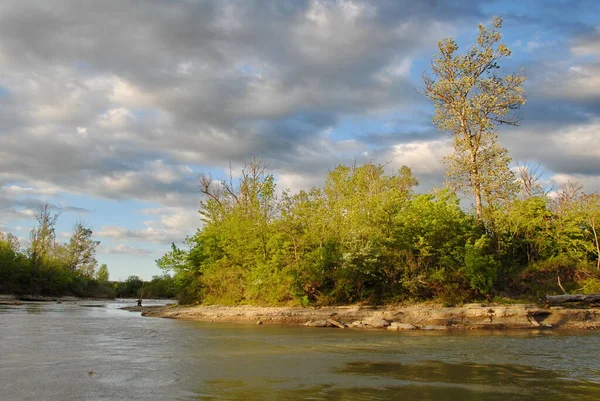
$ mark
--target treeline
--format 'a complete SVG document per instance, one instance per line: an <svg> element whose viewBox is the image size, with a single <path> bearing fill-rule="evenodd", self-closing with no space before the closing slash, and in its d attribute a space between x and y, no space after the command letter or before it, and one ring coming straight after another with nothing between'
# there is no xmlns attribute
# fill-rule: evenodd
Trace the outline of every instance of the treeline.
<svg viewBox="0 0 600 401"><path fill-rule="evenodd" d="M29 246L26 250L21 248L18 238L10 233L0 232L0 293L54 296L71 295L75 296L109 298L113 297L113 289L108 280L108 270L105 264L97 269L96 250L99 243L92 238L93 230L82 222L74 224L72 237L65 243L57 243L55 232L55 225L59 215L51 213L50 207L45 205L36 213L37 225L30 231Z"/></svg>
<svg viewBox="0 0 600 401"><path fill-rule="evenodd" d="M168 299L175 298L175 283L173 278L167 274L159 276L153 276L152 281L144 281L137 276L133 275L129 276L124 282L113 282L114 297L119 298L131 298L154 299Z"/></svg>
<svg viewBox="0 0 600 401"><path fill-rule="evenodd" d="M458 195L448 190L436 190L426 195L412 192L417 182L407 167L387 176L382 165L339 166L329 173L324 187L276 196L274 178L259 160L247 164L237 186L202 176L201 185L206 198L202 203L203 228L187 239L188 250L176 248L157 261L161 268L175 271L174 280L180 300L185 303L332 304L363 302L374 303L439 299L448 304L497 296L535 298L546 293L562 293L561 288L586 292L600 292L600 277L596 231L600 228L600 195L585 195L577 185L566 185L552 198L548 197L529 169L522 167L521 188L502 202L485 208L486 222L460 208Z"/></svg>
<svg viewBox="0 0 600 401"><path fill-rule="evenodd" d="M38 224L30 232L29 245L26 249L22 249L18 238L10 233L0 232L0 294L59 296L73 296L99 298L175 298L175 287L173 278L168 275L154 276L151 281L145 282L137 276L130 276L124 282L109 281L109 273L106 263L99 267L96 258L96 249L100 242L93 239L93 230L81 221L74 224L72 237L65 243L56 242L55 225L59 216L51 212L50 207L45 205L35 215Z"/></svg>

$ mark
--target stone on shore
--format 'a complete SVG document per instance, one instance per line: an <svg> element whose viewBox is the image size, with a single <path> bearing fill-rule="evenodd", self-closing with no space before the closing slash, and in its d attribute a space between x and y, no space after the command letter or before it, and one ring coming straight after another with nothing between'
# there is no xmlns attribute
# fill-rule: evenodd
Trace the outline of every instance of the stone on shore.
<svg viewBox="0 0 600 401"><path fill-rule="evenodd" d="M397 331L404 330L413 330L417 329L417 327L411 324L405 323L396 322L392 322L387 328L387 330Z"/></svg>
<svg viewBox="0 0 600 401"><path fill-rule="evenodd" d="M223 322L254 324L259 320L267 324L279 324L287 326L334 327L326 322L335 315L335 321L340 323L339 327L346 322L353 322L347 325L354 328L375 329L386 329L394 321L399 321L388 330L401 329L400 322L405 322L424 330L495 329L544 329L548 327L566 329L600 329L600 308L571 309L562 307L542 308L533 304L500 305L496 304L467 304L456 307L444 307L440 305L417 304L404 306L400 305L372 306L290 307L227 306L211 305L148 308L125 308L129 310L141 310L143 316L159 317L214 322L218 321Z"/></svg>
<svg viewBox="0 0 600 401"><path fill-rule="evenodd" d="M438 325L427 325L420 328L423 330L447 330L447 328L446 326Z"/></svg>
<svg viewBox="0 0 600 401"><path fill-rule="evenodd" d="M386 320L382 318L378 317L370 317L366 319L361 322L366 326L374 328L384 328L390 325L390 323Z"/></svg>
<svg viewBox="0 0 600 401"><path fill-rule="evenodd" d="M304 326L311 327L326 327L330 324L325 320L315 320L313 321L309 321L305 323L304 322Z"/></svg>

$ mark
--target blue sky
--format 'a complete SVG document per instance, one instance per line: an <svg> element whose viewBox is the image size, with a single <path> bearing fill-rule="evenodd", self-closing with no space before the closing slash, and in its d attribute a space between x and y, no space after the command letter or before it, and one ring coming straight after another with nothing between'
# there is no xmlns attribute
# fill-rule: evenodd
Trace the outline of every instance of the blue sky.
<svg viewBox="0 0 600 401"><path fill-rule="evenodd" d="M231 165L236 172L247 158L258 155L268 161L280 187L295 190L320 184L327 172L338 164L368 161L387 164L390 170L409 165L419 180L421 192L444 182L444 165L440 160L452 150L446 134L436 130L431 121L433 108L420 92L423 86L421 76L427 70L438 40L451 35L463 47L475 43L478 23L488 24L494 15L504 18L504 41L514 53L500 65L505 74L525 68L528 103L518 112L523 119L521 127L500 130L500 139L515 161L526 159L543 167L545 179L559 185L571 179L579 180L588 192L600 190L600 3L596 1L394 1L329 0L167 1L125 2L121 1L11 0L0 2L0 230L14 232L26 248L35 210L45 202L61 213L57 227L59 242L67 239L75 220L88 221L101 243L97 260L108 265L112 279L124 279L133 273L147 279L160 272L153 262L169 249L170 242L179 242L200 227L197 176L201 171L225 178Z"/></svg>

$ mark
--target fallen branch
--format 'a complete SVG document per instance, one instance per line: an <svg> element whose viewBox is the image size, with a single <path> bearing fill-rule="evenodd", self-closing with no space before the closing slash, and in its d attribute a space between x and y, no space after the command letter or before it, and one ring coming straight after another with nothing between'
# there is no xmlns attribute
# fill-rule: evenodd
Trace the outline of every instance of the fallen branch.
<svg viewBox="0 0 600 401"><path fill-rule="evenodd" d="M572 294L570 295L564 295L546 296L545 299L547 304L550 305L575 304L573 303L582 304L588 304L586 305L595 304L600 304L600 294L591 294L587 295L581 294Z"/></svg>
<svg viewBox="0 0 600 401"><path fill-rule="evenodd" d="M331 319L327 319L327 323L328 323L339 328L345 328L344 324L341 323L335 320Z"/></svg>

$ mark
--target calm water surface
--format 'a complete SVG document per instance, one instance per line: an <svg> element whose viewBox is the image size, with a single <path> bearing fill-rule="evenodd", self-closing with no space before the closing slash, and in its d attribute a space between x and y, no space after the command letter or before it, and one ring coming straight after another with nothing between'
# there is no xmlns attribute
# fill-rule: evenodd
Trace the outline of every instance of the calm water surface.
<svg viewBox="0 0 600 401"><path fill-rule="evenodd" d="M373 332L327 329L271 327L267 326L210 324L162 319L142 318L139 314L119 310L120 303L81 302L57 304L0 305L0 401L40 400L51 401L88 400L98 401L133 400L466 400L600 400L600 334L593 332L562 334L555 332L451 333L423 333Z"/></svg>

